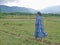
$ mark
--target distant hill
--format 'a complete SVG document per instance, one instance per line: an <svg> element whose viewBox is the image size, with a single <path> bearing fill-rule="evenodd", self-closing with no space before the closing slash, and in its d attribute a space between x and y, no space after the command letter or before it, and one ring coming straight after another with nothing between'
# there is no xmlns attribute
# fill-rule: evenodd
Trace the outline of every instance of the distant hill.
<svg viewBox="0 0 60 45"><path fill-rule="evenodd" d="M52 13L56 14L56 13L60 14L60 6L52 6L54 7L49 7L42 10L40 11L43 13Z"/></svg>
<svg viewBox="0 0 60 45"><path fill-rule="evenodd" d="M0 5L0 11L3 12L10 13L14 12L18 12L31 13L36 13L38 11L30 8L20 7L14 6L10 7L5 5ZM57 13L60 14L60 6L52 6L54 7L49 7L39 11L43 12L41 13L55 13L53 14Z"/></svg>
<svg viewBox="0 0 60 45"><path fill-rule="evenodd" d="M19 12L30 13L36 13L37 11L33 9L29 8L21 7L13 6L11 7L3 5L0 5L0 11L3 12L9 13L14 12Z"/></svg>

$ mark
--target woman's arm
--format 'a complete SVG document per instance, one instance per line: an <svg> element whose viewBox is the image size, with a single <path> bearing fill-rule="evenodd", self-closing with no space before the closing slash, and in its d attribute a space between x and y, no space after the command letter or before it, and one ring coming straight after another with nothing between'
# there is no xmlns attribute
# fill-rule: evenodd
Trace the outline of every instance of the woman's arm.
<svg viewBox="0 0 60 45"><path fill-rule="evenodd" d="M36 23L34 24L38 25L39 24L39 20L40 19L36 18Z"/></svg>

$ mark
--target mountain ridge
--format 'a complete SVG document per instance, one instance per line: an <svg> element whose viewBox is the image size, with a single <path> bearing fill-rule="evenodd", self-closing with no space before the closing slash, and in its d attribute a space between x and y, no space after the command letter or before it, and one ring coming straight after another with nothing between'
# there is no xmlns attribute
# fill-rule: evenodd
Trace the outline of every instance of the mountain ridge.
<svg viewBox="0 0 60 45"><path fill-rule="evenodd" d="M10 7L5 5L0 5L1 12L9 13L14 12L19 12L30 13L36 13L37 11L33 9L29 8L21 7L14 6Z"/></svg>
<svg viewBox="0 0 60 45"><path fill-rule="evenodd" d="M30 8L20 7L14 6L10 7L5 5L0 5L0 11L3 12L9 13L14 12L18 12L31 13L36 13L37 11L37 10ZM51 13L56 14L56 13L60 14L60 6L51 6L53 7L48 7L39 11L42 13Z"/></svg>

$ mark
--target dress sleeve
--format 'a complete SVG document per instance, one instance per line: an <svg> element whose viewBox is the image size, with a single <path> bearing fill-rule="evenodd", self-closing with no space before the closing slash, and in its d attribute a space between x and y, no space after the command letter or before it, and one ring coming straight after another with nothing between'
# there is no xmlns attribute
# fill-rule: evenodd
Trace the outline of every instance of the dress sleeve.
<svg viewBox="0 0 60 45"><path fill-rule="evenodd" d="M39 24L39 20L37 16L36 20L36 24Z"/></svg>

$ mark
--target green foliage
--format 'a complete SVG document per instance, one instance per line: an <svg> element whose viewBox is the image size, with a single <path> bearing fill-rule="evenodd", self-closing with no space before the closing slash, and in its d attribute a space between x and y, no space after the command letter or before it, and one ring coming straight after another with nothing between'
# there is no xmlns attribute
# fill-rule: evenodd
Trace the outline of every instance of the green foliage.
<svg viewBox="0 0 60 45"><path fill-rule="evenodd" d="M47 17L48 16L52 17L50 16L60 16L60 14L44 14L42 15Z"/></svg>
<svg viewBox="0 0 60 45"><path fill-rule="evenodd" d="M17 18L15 17L19 18L16 16L20 16L18 17L23 16L33 16L37 14L27 13L20 13L22 12L18 13L20 12L12 13L1 13L0 11L0 19L3 18L10 18L8 17L13 18ZM56 16L60 17L60 14L42 14L42 16L47 17Z"/></svg>
<svg viewBox="0 0 60 45"><path fill-rule="evenodd" d="M0 13L0 19L3 18L10 18L8 17L13 18L15 17L13 16L24 16L31 15L35 15L31 13L21 13L17 12L15 13Z"/></svg>
<svg viewBox="0 0 60 45"><path fill-rule="evenodd" d="M9 25L8 21L7 23L3 23L3 25Z"/></svg>
<svg viewBox="0 0 60 45"><path fill-rule="evenodd" d="M26 13L17 12L13 13L1 13L4 15L33 15L33 13Z"/></svg>

